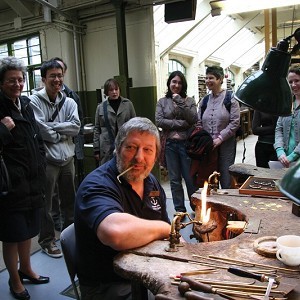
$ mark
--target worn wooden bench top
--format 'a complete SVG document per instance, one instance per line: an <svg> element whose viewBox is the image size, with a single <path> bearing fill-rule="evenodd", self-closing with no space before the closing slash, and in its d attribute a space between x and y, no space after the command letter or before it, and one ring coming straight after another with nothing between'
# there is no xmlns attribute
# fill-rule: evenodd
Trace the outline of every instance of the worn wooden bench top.
<svg viewBox="0 0 300 300"><path fill-rule="evenodd" d="M238 179L236 180L240 183L246 181L249 176L253 176L267 178L277 179L281 179L284 175L288 169L287 168L279 169L271 169L259 167L249 164L239 163L238 163L231 165L229 168L229 173L234 177Z"/></svg>
<svg viewBox="0 0 300 300"><path fill-rule="evenodd" d="M155 294L162 293L171 296L175 299L184 299L178 292L177 287L171 284L170 274L178 274L182 272L198 269L200 266L196 264L187 262L190 260L195 260L194 254L206 257L213 255L231 258L281 267L291 268L284 265L275 258L270 258L260 255L254 251L253 246L256 239L266 236L279 236L289 234L299 235L300 229L300 219L291 213L292 207L292 202L288 200L264 198L258 198L247 195L240 195L237 190L226 190L230 193L227 195L212 195L208 197L208 208L210 202L221 204L237 209L246 215L247 222L253 218L262 220L258 234L243 233L232 239L213 242L206 242L194 244L187 243L176 252L166 252L165 249L168 245L168 241L155 241L143 247L122 253L115 258L115 271L123 277L140 283ZM293 300L300 299L300 276L298 272L297 278L282 278L281 288L288 290L295 289L287 295L289 300ZM220 278L237 281L249 280L249 279L238 277L229 273L226 269L219 269L217 273L201 275L207 278ZM200 197L199 191L192 196L196 198ZM213 299L223 299L214 294ZM300 273L300 268L296 268Z"/></svg>

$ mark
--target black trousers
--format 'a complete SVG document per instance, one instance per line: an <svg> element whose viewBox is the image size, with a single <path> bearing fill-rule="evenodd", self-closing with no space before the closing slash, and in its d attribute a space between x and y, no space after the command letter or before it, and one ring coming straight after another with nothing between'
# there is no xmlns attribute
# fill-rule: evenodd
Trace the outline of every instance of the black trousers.
<svg viewBox="0 0 300 300"><path fill-rule="evenodd" d="M272 144L263 143L258 141L255 146L255 152L256 162L256 166L260 167L269 168L268 162L271 160L273 161L277 161L278 160L277 157L276 152Z"/></svg>

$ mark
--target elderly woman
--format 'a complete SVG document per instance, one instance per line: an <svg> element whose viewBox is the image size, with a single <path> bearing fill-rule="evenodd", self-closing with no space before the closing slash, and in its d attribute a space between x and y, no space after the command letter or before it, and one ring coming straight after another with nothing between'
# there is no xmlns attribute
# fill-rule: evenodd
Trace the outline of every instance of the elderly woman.
<svg viewBox="0 0 300 300"><path fill-rule="evenodd" d="M0 239L3 243L3 258L9 274L9 285L12 295L17 299L30 299L30 296L23 284L24 279L34 284L41 284L49 282L49 277L37 275L32 269L30 259L31 238L35 236L39 233L39 210L44 204L45 163L43 142L39 134L32 109L29 105L30 100L26 97L21 95L25 81L25 68L22 61L14 57L7 57L0 60L0 149L10 177L10 187L7 193L0 193ZM18 268L18 259L19 261L19 271Z"/></svg>

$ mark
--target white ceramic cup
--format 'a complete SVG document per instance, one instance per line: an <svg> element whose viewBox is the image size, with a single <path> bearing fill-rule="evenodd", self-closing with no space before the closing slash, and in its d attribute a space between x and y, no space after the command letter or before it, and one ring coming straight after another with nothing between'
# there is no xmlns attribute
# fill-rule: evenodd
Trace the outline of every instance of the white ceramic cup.
<svg viewBox="0 0 300 300"><path fill-rule="evenodd" d="M277 238L276 243L277 249L276 256L278 260L282 261L285 265L292 266L296 266L300 265L300 236L294 235L285 235Z"/></svg>

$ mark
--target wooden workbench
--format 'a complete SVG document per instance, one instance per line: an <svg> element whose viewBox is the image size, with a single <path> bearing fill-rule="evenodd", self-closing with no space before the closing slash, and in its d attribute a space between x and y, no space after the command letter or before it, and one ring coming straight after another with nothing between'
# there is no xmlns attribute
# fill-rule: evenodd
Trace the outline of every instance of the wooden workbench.
<svg viewBox="0 0 300 300"><path fill-rule="evenodd" d="M178 274L182 272L193 270L202 267L191 263L179 261L182 260L197 260L192 254L204 256L214 255L281 267L292 268L286 266L275 258L267 258L256 253L253 249L254 241L260 237L269 236L279 236L289 234L299 235L300 231L300 219L291 213L292 204L289 200L262 198L239 194L238 190L227 190L229 195L212 195L208 197L208 208L211 203L229 206L237 209L246 216L246 221L249 222L254 219L260 219L261 223L257 234L249 233L243 233L232 239L213 242L206 242L193 244L188 242L176 252L166 252L164 249L168 247L169 241L155 241L143 247L122 253L116 257L114 262L116 272L125 278L141 284L155 294L163 293L177 299L184 299L178 292L177 287L171 284L170 274ZM282 277L281 286L293 291L288 294L288 299L293 300L300 299L300 278L299 274L294 278ZM226 269L220 269L217 273L201 275L207 278L223 278L223 280L243 281L248 279L229 274ZM192 196L197 199L200 198L200 191ZM213 299L224 299L219 296L213 295ZM295 269L300 271L300 267L295 267Z"/></svg>
<svg viewBox="0 0 300 300"><path fill-rule="evenodd" d="M230 174L233 178L235 183L240 185L244 182L246 181L249 176L253 176L267 178L277 179L281 179L284 175L288 169L288 168L277 169L273 169L258 167L254 165L242 163L238 163L231 165L229 168L229 172Z"/></svg>

